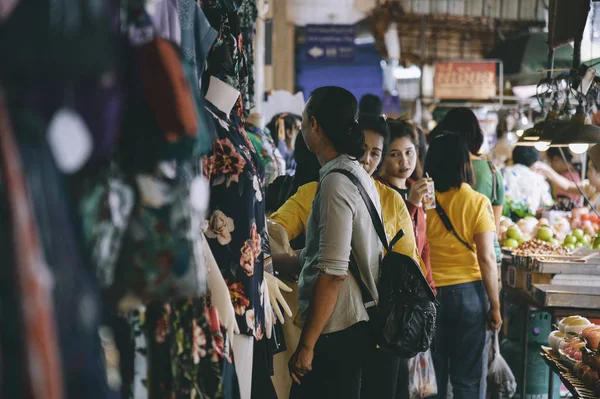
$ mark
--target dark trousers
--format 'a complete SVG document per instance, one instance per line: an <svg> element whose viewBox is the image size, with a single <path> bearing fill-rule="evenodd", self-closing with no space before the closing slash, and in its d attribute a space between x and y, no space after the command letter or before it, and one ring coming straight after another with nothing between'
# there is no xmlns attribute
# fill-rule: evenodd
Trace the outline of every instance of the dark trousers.
<svg viewBox="0 0 600 399"><path fill-rule="evenodd" d="M440 304L436 326L437 328L432 352L436 373L439 398L446 399L448 379L452 382L453 399L477 399L480 395L480 385L482 374L482 355L486 338L486 327L488 300L483 282L479 281L470 283L438 288L438 295L437 299Z"/></svg>
<svg viewBox="0 0 600 399"><path fill-rule="evenodd" d="M363 370L369 366L366 362L368 352L374 349L366 322L360 322L344 330L334 333L321 335L316 344L314 354L312 369L301 381L301 385L293 384L289 399L361 399L361 382Z"/></svg>
<svg viewBox="0 0 600 399"><path fill-rule="evenodd" d="M371 350L367 355L367 361L368 367L363 371L361 399L370 399L374 398L381 399L409 399L409 394L408 385L409 381L408 364L408 359L396 357L379 349Z"/></svg>

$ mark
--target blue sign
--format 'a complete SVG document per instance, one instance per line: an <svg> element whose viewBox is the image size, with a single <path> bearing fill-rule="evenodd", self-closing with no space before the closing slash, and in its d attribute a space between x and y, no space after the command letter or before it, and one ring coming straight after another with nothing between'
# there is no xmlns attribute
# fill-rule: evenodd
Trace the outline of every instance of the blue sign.
<svg viewBox="0 0 600 399"><path fill-rule="evenodd" d="M350 63L354 61L355 47L356 29L354 25L306 25L305 30L305 48L307 60L313 62L344 63Z"/></svg>

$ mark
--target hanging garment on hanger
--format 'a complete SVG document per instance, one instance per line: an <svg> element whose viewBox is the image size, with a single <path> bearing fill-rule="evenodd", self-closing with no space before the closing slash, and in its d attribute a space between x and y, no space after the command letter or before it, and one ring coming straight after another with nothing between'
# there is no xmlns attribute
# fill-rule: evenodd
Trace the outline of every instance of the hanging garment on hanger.
<svg viewBox="0 0 600 399"><path fill-rule="evenodd" d="M42 82L59 82L72 81L85 76L98 76L110 69L116 62L114 37L111 32L110 19L116 10L110 3L100 6L97 0L22 0L0 27L0 67L6 82L18 81L33 86Z"/></svg>
<svg viewBox="0 0 600 399"><path fill-rule="evenodd" d="M217 31L212 28L199 5L194 0L177 0L179 5L179 15L181 27L181 46L183 59L189 62L195 74L195 80L192 81L196 88L200 88L201 84L202 75L206 67L206 61L207 55L213 45L217 36Z"/></svg>
<svg viewBox="0 0 600 399"><path fill-rule="evenodd" d="M174 44L162 38L156 38L150 42L135 47L139 60L145 96L150 106L158 124L169 142L175 142L182 136L195 137L198 133L198 124L194 99L182 65L180 56Z"/></svg>
<svg viewBox="0 0 600 399"><path fill-rule="evenodd" d="M254 107L255 103L255 95L254 90L255 86L254 73L254 41L256 20L258 16L257 0L243 0L243 2L238 13L240 17L240 27L242 34L243 52L247 61L248 77L247 90L244 96L244 109L247 116Z"/></svg>
<svg viewBox="0 0 600 399"><path fill-rule="evenodd" d="M19 102L14 105L14 126L19 129L17 141L23 162L27 164L25 174L32 196L32 203L36 218L46 262L53 277L54 285L53 291L54 309L61 353L61 368L64 373L64 386L67 397L105 398L107 393L106 372L102 360L102 349L98 333L101 309L96 282L91 273L89 262L83 250L77 215L73 213L73 203L68 184L63 174L58 170L55 157L48 145L48 126L33 109L28 109L25 104Z"/></svg>
<svg viewBox="0 0 600 399"><path fill-rule="evenodd" d="M274 182L277 177L285 175L286 171L285 166L285 161L275 146L271 136L264 133L264 131L255 126L246 123L246 132L256 151L259 154L261 162L264 166L265 170L265 182L267 186Z"/></svg>
<svg viewBox="0 0 600 399"><path fill-rule="evenodd" d="M2 160L3 181L6 186L7 197L10 209L12 232L17 270L18 284L21 297L21 309L23 316L23 339L26 350L26 380L25 396L36 399L40 398L61 399L64 393L58 349L58 343L51 292L52 278L45 262L36 221L30 201L31 197L15 137L11 124L4 92L0 87L0 152Z"/></svg>
<svg viewBox="0 0 600 399"><path fill-rule="evenodd" d="M206 81L211 75L226 83L240 92L244 98L248 92L248 68L247 57L243 50L243 42L242 31L240 25L240 16L235 12L229 12L222 8L212 8L205 6L203 10L211 25L217 29L219 33L215 43L208 56L207 63L207 70L203 79ZM242 98L242 106L243 114L247 114L249 109L244 110L244 101Z"/></svg>

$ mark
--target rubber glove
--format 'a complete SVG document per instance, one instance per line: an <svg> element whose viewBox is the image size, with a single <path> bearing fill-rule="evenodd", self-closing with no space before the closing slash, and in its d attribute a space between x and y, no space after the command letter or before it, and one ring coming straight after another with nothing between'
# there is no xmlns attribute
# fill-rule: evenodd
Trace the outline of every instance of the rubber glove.
<svg viewBox="0 0 600 399"><path fill-rule="evenodd" d="M211 299L218 312L221 323L225 328L229 337L233 337L233 333L240 334L236 319L234 308L231 299L228 287L225 282L218 266L206 239L202 237L204 247L203 249L208 273L207 278L207 284L211 294Z"/></svg>
<svg viewBox="0 0 600 399"><path fill-rule="evenodd" d="M268 218L267 220L267 227L269 238L269 242L271 250L271 254L278 254L285 253L291 256L296 256L294 251L290 245L288 236L286 231L284 227Z"/></svg>
<svg viewBox="0 0 600 399"><path fill-rule="evenodd" d="M266 276L270 276L270 273L265 273L262 285L264 302L263 304L264 308L265 328L265 334L267 339L271 339L273 327L273 318L274 320L273 312L273 308L270 300L269 289L267 282Z"/></svg>
<svg viewBox="0 0 600 399"><path fill-rule="evenodd" d="M285 312L288 317L292 317L292 312L290 308L282 295L281 290L288 292L292 292L292 289L286 285L280 280L276 277L268 273L265 273L264 278L266 282L269 295L270 302L274 305L273 308L281 324L284 324L285 319L281 311L280 306L283 307Z"/></svg>

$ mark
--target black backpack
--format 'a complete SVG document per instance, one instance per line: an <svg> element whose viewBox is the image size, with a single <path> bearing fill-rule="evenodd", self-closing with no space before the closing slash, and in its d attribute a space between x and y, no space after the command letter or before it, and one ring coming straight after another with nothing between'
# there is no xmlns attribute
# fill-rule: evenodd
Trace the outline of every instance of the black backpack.
<svg viewBox="0 0 600 399"><path fill-rule="evenodd" d="M401 229L388 245L383 223L370 197L356 176L347 170L341 169L336 169L331 172L341 173L348 177L358 189L369 211L374 226L378 236L386 250L386 254L380 264L379 281L378 285L379 303L375 302L372 295L362 279L355 258L351 255L349 269L361 289L362 298L370 318L369 322L375 342L380 348L396 356L404 358L410 358L421 352L428 350L434 336L438 303L433 292L428 283L419 264L413 258L392 251L395 244L406 234Z"/></svg>

